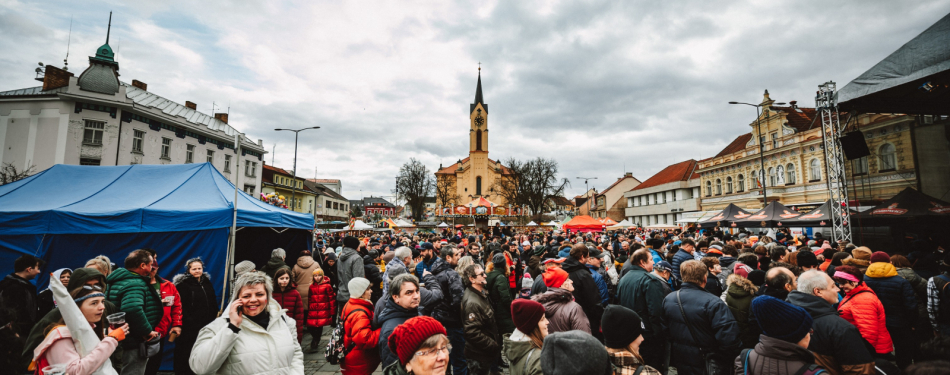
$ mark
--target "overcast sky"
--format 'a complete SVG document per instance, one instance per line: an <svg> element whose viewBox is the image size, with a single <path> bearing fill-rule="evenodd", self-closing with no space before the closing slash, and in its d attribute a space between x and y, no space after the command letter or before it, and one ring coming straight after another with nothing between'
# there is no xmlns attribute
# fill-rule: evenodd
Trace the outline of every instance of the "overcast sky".
<svg viewBox="0 0 950 375"><path fill-rule="evenodd" d="M833 79L840 88L950 12L950 0L918 1L752 1L457 1L410 2L406 1L185 1L0 1L0 90L33 87L36 62L62 66L72 19L69 67L77 74L88 66L88 57L104 42L109 10L113 11L111 42L123 81L142 80L150 91L180 103L190 99L205 113L230 107L230 124L254 139L264 139L267 162L289 170L293 164L293 133L275 133L274 127L323 127L301 133L298 155L299 175L342 179L346 198L390 193L400 166L414 156L433 170L468 156L468 106L473 100L480 61L484 98L489 105L490 157L494 159L546 157L559 161L561 176L573 180L568 196L582 193L585 185L576 176L597 177L593 185L601 190L627 171L643 181L669 164L713 156L737 136L748 131L755 114L752 107L727 105L728 101L760 102L766 88L776 101L798 100L801 106L813 107L817 85Z"/></svg>

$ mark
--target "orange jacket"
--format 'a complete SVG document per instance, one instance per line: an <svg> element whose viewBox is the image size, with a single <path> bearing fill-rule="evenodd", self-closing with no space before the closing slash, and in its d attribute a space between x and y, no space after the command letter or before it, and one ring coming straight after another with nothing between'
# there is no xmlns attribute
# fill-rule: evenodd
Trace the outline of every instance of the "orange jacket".
<svg viewBox="0 0 950 375"><path fill-rule="evenodd" d="M863 282L847 293L839 305L838 309L841 317L857 327L862 337L872 345L878 354L892 353L893 344L886 326L885 312L883 306L874 291Z"/></svg>
<svg viewBox="0 0 950 375"><path fill-rule="evenodd" d="M373 329L372 324L374 308L372 302L352 297L343 308L340 318L345 319L344 326L345 330L344 343L346 347L355 344L352 350L347 354L341 367L341 372L346 375L372 374L381 363L380 352L378 348L380 329ZM357 311L350 315L350 311L363 310L367 313Z"/></svg>

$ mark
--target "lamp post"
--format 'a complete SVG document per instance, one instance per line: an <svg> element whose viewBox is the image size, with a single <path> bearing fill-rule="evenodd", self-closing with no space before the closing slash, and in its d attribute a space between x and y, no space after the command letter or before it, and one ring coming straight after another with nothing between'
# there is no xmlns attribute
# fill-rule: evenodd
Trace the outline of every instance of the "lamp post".
<svg viewBox="0 0 950 375"><path fill-rule="evenodd" d="M292 210L295 211L296 204L297 204L295 196L296 190L296 182L297 184L296 176L297 146L298 142L299 132L306 130L313 129L320 129L319 125L314 127L309 127L295 130L293 129L287 129L277 128L273 130L278 131L290 131L295 133L295 147L293 167L292 199Z"/></svg>
<svg viewBox="0 0 950 375"><path fill-rule="evenodd" d="M756 141L759 145L760 173L756 177L762 183L763 203L763 208L767 206L767 185L765 181L764 158L764 145L763 138L760 127L760 109L764 104L753 104L741 102L731 101L728 104L740 104L755 107L757 113L756 124L756 129L758 138ZM785 105L783 101L778 103L771 103L777 105Z"/></svg>
<svg viewBox="0 0 950 375"><path fill-rule="evenodd" d="M588 196L588 215L592 214L591 213L591 202L590 204L591 198L589 192L588 184L588 180L595 179L597 179L597 177L577 177L575 178L579 180L582 179L585 181L585 192Z"/></svg>

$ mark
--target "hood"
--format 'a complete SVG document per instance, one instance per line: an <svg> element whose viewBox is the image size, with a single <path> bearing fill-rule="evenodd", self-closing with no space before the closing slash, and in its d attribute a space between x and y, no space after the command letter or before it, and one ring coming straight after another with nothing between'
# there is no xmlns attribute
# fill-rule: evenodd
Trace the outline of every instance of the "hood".
<svg viewBox="0 0 950 375"><path fill-rule="evenodd" d="M540 258L536 255L532 255L528 260L526 263L527 267L532 269L537 268L540 266Z"/></svg>
<svg viewBox="0 0 950 375"><path fill-rule="evenodd" d="M99 279L103 286L106 285L106 277L102 273L95 269L89 268L79 268L74 271L67 286L67 290L73 290L84 285L90 280L95 279Z"/></svg>
<svg viewBox="0 0 950 375"><path fill-rule="evenodd" d="M894 276L898 275L896 267L890 263L881 262L871 263L866 272L866 276L873 278L885 278Z"/></svg>
<svg viewBox="0 0 950 375"><path fill-rule="evenodd" d="M189 274L179 274L173 277L172 281L176 286L186 281L192 282L200 284L200 280L193 277ZM210 281L210 276L206 271L202 276L203 279Z"/></svg>
<svg viewBox="0 0 950 375"><path fill-rule="evenodd" d="M757 354L772 358L779 358L787 360L801 360L807 364L814 363L814 355L805 348L803 348L793 343L763 335L760 335L760 342L754 349Z"/></svg>
<svg viewBox="0 0 950 375"><path fill-rule="evenodd" d="M720 264L723 269L731 269L736 261L737 261L737 258L730 256L724 256L719 258Z"/></svg>
<svg viewBox="0 0 950 375"><path fill-rule="evenodd" d="M800 292L798 290L790 292L787 298L787 302L805 309L812 317L814 319L824 316L831 315L837 315L838 313L834 307L822 298L812 295Z"/></svg>
<svg viewBox="0 0 950 375"><path fill-rule="evenodd" d="M315 261L312 256L300 256L297 260L296 264L301 267L301 268L306 269L313 265Z"/></svg>
<svg viewBox="0 0 950 375"><path fill-rule="evenodd" d="M117 282L121 281L137 279L142 280L148 283L149 278L137 274L132 272L125 268L119 268L111 273L106 279L107 283L111 285Z"/></svg>
<svg viewBox="0 0 950 375"><path fill-rule="evenodd" d="M363 264L366 265L376 265L376 263L374 259L369 255L366 255L362 257Z"/></svg>
<svg viewBox="0 0 950 375"><path fill-rule="evenodd" d="M436 257L430 268L430 272L434 275L438 275L452 268L444 259L440 257Z"/></svg>
<svg viewBox="0 0 950 375"><path fill-rule="evenodd" d="M866 285L868 284L862 282L850 291L845 295L846 297L855 295L856 294L863 291L867 291L871 293L876 296L876 294L873 289L872 289Z"/></svg>
<svg viewBox="0 0 950 375"><path fill-rule="evenodd" d="M283 258L275 256L276 257L272 257L268 260L267 265L275 269L282 267L287 267L287 266Z"/></svg>
<svg viewBox="0 0 950 375"><path fill-rule="evenodd" d="M379 324L391 319L408 319L419 315L418 309L406 309L396 304L394 300L388 296L386 296L385 304L382 311L376 319Z"/></svg>
<svg viewBox="0 0 950 375"><path fill-rule="evenodd" d="M523 333L516 329L505 341L506 352L510 363L516 363L526 356L532 349L535 349L530 339ZM533 354L534 357L540 355L540 352Z"/></svg>
<svg viewBox="0 0 950 375"><path fill-rule="evenodd" d="M532 297L532 299L544 305L546 312L552 314L562 305L573 301L574 299L571 292L561 288L548 288L547 291L539 295Z"/></svg>
<svg viewBox="0 0 950 375"><path fill-rule="evenodd" d="M347 261L352 258L355 257L359 258L360 257L359 253L355 250L351 248L345 247L341 253L340 256L340 262L344 262Z"/></svg>
<svg viewBox="0 0 950 375"><path fill-rule="evenodd" d="M567 257L565 261L562 264L562 269L569 273L576 270L581 269L586 269L586 265L580 263L579 261L572 257Z"/></svg>
<svg viewBox="0 0 950 375"><path fill-rule="evenodd" d="M727 282L729 285L727 293L735 298L741 298L749 295L753 295L757 293L758 289L753 283L746 278L735 274L728 275Z"/></svg>

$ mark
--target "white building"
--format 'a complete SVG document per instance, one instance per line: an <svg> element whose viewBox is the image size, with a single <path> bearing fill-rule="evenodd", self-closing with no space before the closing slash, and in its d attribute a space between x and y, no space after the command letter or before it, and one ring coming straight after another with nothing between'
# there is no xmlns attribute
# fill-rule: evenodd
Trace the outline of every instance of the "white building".
<svg viewBox="0 0 950 375"><path fill-rule="evenodd" d="M308 181L320 184L329 189L335 192L339 195L342 194L342 184L341 180L337 179L307 179Z"/></svg>
<svg viewBox="0 0 950 375"><path fill-rule="evenodd" d="M32 167L40 172L55 164L100 165L211 163L233 183L252 195L261 191L261 159L265 152L261 140L254 144L228 124L228 114L216 113L213 117L196 111L195 103L178 104L148 91L145 83L135 80L130 85L119 80L119 64L115 61L111 47L106 43L97 50L87 69L77 77L71 72L51 66L38 70L43 86L0 92L0 162L24 169ZM235 151L235 134L241 138L241 155Z"/></svg>
<svg viewBox="0 0 950 375"><path fill-rule="evenodd" d="M681 219L684 213L700 211L700 177L695 172L697 168L697 161L691 159L667 167L634 188L624 193L624 197L627 203L625 211L626 218L631 222L642 226L659 225L675 225L676 221Z"/></svg>

